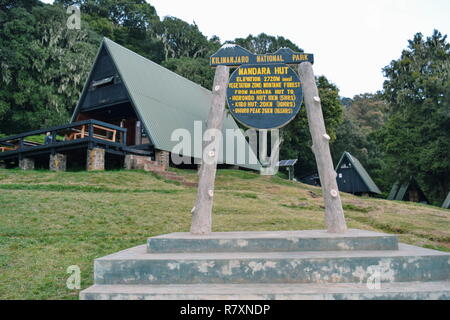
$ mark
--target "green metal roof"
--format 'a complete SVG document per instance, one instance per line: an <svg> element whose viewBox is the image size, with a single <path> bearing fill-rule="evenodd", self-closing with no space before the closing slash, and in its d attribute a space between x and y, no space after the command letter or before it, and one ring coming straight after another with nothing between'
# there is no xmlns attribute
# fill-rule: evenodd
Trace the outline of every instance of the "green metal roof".
<svg viewBox="0 0 450 320"><path fill-rule="evenodd" d="M427 198L416 181L412 176L409 181L404 183L400 185L400 183L396 182L393 186L387 199L388 200L407 201L409 200L404 198L407 194L407 193L410 188L416 189L419 193L419 197L423 198L422 202L430 203L429 202Z"/></svg>
<svg viewBox="0 0 450 320"><path fill-rule="evenodd" d="M171 140L172 133L177 129L187 129L191 134L191 148L180 152L184 156L188 157L201 158L201 148L194 148L194 142L201 145L201 137L194 137L194 121L202 121L203 131L206 127L206 122L211 105L212 95L210 91L191 81L159 65L116 43L104 37L102 44L106 48L112 59L127 90L136 112L140 118L156 149L170 151L180 142ZM226 151L222 145L219 154L219 162L255 170L260 170L260 165L255 154L249 146L246 156L246 164L236 164L236 159L230 162L226 157ZM232 117L228 113L225 117L223 125L223 145L226 145L225 129L239 129ZM237 148L235 143L234 150L236 156ZM258 164L250 164L249 158L253 162ZM80 107L80 101L75 111ZM83 93L88 85L87 82ZM237 133L242 136L241 132Z"/></svg>
<svg viewBox="0 0 450 320"><path fill-rule="evenodd" d="M450 209L450 191L447 197L442 206L443 208Z"/></svg>
<svg viewBox="0 0 450 320"><path fill-rule="evenodd" d="M368 188L372 193L381 194L380 190L367 172L358 159L353 156L348 152L344 152L340 159L338 164L336 167L336 171L341 165L341 164L345 157L349 159L349 160L352 164L361 178Z"/></svg>
<svg viewBox="0 0 450 320"><path fill-rule="evenodd" d="M409 182L402 185L401 186L398 190L398 191L396 195L395 200L401 201L403 200L410 185L410 182Z"/></svg>
<svg viewBox="0 0 450 320"><path fill-rule="evenodd" d="M399 189L399 184L397 183L395 183L392 187L387 199L390 200L395 200L397 194Z"/></svg>

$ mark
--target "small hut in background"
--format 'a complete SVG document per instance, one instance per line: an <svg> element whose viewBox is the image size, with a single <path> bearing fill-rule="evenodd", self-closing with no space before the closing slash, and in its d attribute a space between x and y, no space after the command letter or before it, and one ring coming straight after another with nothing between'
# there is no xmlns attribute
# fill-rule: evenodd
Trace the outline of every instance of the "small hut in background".
<svg viewBox="0 0 450 320"><path fill-rule="evenodd" d="M315 186L321 186L320 179L318 173L315 173L310 175L302 177L300 180L300 182L301 182L308 185Z"/></svg>
<svg viewBox="0 0 450 320"><path fill-rule="evenodd" d="M442 206L443 207L441 208L450 209L450 191L447 197Z"/></svg>
<svg viewBox="0 0 450 320"><path fill-rule="evenodd" d="M350 193L356 195L368 195L381 194L380 190L362 165L357 158L353 156L348 152L344 152L336 168L337 176L337 181L339 189L342 192Z"/></svg>
<svg viewBox="0 0 450 320"><path fill-rule="evenodd" d="M428 204L429 202L422 190L414 178L411 178L410 181L401 185L399 183L395 183L392 188L388 197L388 200L406 201L413 202Z"/></svg>

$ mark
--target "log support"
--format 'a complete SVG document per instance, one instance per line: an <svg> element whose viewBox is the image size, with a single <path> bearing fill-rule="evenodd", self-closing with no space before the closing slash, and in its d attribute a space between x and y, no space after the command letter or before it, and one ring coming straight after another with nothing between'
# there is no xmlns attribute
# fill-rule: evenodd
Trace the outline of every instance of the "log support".
<svg viewBox="0 0 450 320"><path fill-rule="evenodd" d="M203 160L200 166L199 173L199 179L197 195L195 206L192 210L192 218L191 233L195 235L206 235L211 233L212 229L212 213L214 193L214 185L217 168L217 158L220 147L218 137L215 133L221 132L225 113L225 106L226 92L229 75L229 68L225 66L218 66L216 69L212 93L212 105L208 117L205 135L205 139L203 151Z"/></svg>
<svg viewBox="0 0 450 320"><path fill-rule="evenodd" d="M321 183L325 205L325 221L329 233L343 233L347 232L347 228L338 187L336 179L337 175L334 169L330 150L329 146L330 138L326 131L320 99L312 66L311 62L304 62L299 65L299 75L303 86L304 98L308 119L309 127L313 143L312 149L315 156Z"/></svg>

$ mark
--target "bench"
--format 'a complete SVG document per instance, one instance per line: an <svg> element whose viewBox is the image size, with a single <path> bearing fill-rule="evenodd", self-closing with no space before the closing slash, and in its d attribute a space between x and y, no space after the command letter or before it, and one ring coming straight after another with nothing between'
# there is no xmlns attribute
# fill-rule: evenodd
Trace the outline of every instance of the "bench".
<svg viewBox="0 0 450 320"><path fill-rule="evenodd" d="M104 141L116 142L117 130L108 128L98 125L93 124L93 128L94 132L93 137L99 139L106 140ZM72 140L81 139L86 137L90 135L89 134L86 130L86 126L84 124L81 128L81 130L77 129L72 129L73 132L67 137L68 140ZM101 134L97 131L104 131L107 133L105 134ZM112 133L112 138L108 137L108 133ZM97 132L95 132L96 128Z"/></svg>

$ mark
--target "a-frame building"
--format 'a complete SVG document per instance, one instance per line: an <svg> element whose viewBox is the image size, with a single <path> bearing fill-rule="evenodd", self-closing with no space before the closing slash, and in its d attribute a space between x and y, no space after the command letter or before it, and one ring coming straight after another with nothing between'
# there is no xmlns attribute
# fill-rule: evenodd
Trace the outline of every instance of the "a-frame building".
<svg viewBox="0 0 450 320"><path fill-rule="evenodd" d="M428 204L429 202L427 198L422 190L419 185L414 178L411 178L409 182L403 184L397 183L394 184L388 196L388 200L405 201L415 202Z"/></svg>
<svg viewBox="0 0 450 320"><path fill-rule="evenodd" d="M337 179L338 186L340 191L357 195L372 194L381 194L380 190L358 159L353 156L348 152L344 152L341 158L336 167Z"/></svg>
<svg viewBox="0 0 450 320"><path fill-rule="evenodd" d="M202 135L211 105L212 95L210 91L191 81L163 67L108 39L104 38L71 120L73 122L89 119L94 119L113 124L127 129L127 145L134 148L153 151L156 155L159 152L171 152L181 139L176 133L177 128L189 133L190 147L177 151L184 157L201 159L201 147ZM232 129L240 139L245 139L231 115L226 115L223 126L223 141L219 154L219 163L234 165L253 170L259 170L260 165L254 153L246 142L246 163L237 163L237 143L233 143L233 149L225 148L226 142L226 129ZM234 153L234 159L226 155L227 150Z"/></svg>
<svg viewBox="0 0 450 320"><path fill-rule="evenodd" d="M442 208L449 209L450 209L450 191L443 203Z"/></svg>

